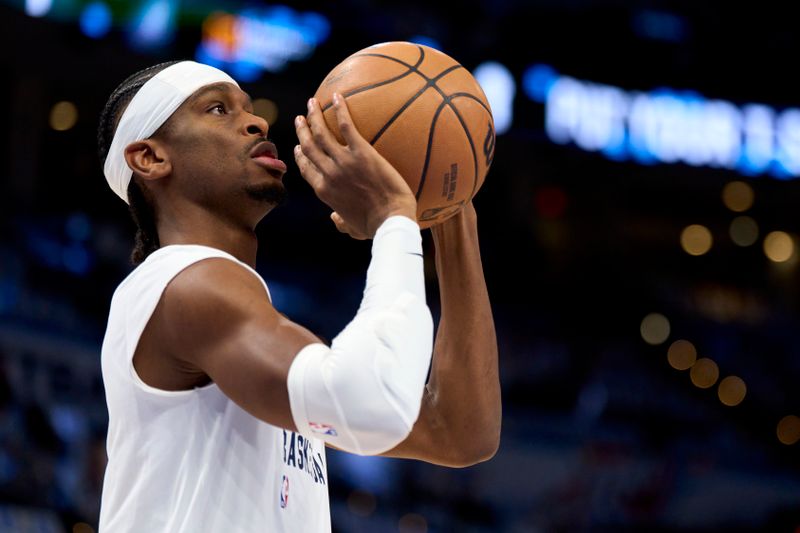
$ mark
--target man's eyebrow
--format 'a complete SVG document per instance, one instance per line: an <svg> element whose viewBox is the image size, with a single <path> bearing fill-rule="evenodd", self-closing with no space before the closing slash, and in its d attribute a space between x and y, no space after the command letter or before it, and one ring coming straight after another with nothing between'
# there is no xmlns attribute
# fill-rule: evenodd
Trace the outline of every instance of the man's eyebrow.
<svg viewBox="0 0 800 533"><path fill-rule="evenodd" d="M190 104L200 99L211 92L219 92L230 93L236 87L226 82L217 82L203 87L197 90L190 98ZM244 91L242 91L246 97L251 107L252 107L252 99L250 95Z"/></svg>

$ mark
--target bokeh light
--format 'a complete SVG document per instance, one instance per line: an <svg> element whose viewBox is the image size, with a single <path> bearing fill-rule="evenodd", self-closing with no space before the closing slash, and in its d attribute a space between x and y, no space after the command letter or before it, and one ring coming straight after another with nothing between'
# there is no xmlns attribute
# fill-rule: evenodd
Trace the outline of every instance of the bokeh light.
<svg viewBox="0 0 800 533"><path fill-rule="evenodd" d="M794 415L789 415L782 418L777 425L777 436L780 442L787 445L792 445L796 443L800 440L800 418Z"/></svg>
<svg viewBox="0 0 800 533"><path fill-rule="evenodd" d="M49 119L49 123L51 128L57 131L65 131L70 129L76 124L78 117L78 113L76 105L69 101L58 101L51 109Z"/></svg>
<svg viewBox="0 0 800 533"><path fill-rule="evenodd" d="M711 387L716 383L719 376L719 369L717 364L712 360L708 358L701 358L695 362L690 371L690 377L693 384L699 388L705 389Z"/></svg>
<svg viewBox="0 0 800 533"><path fill-rule="evenodd" d="M347 499L347 506L350 512L358 516L365 517L372 515L376 508L377 503L374 495L367 491L357 489L351 492Z"/></svg>
<svg viewBox="0 0 800 533"><path fill-rule="evenodd" d="M697 224L685 227L681 234L680 240L683 250L687 253L694 256L702 255L708 252L712 246L713 240L711 233L707 227Z"/></svg>
<svg viewBox="0 0 800 533"><path fill-rule="evenodd" d="M695 346L690 342L686 340L680 339L671 344L667 355L669 363L672 367L678 370L686 370L692 367L696 361L697 355Z"/></svg>
<svg viewBox="0 0 800 533"><path fill-rule="evenodd" d="M269 99L263 98L257 98L253 100L253 109L255 114L265 119L270 126L274 125L278 117L278 108L275 102Z"/></svg>
<svg viewBox="0 0 800 533"><path fill-rule="evenodd" d="M663 315L659 313L651 313L644 317L640 326L640 332L642 337L648 344L655 345L659 345L666 341L670 333L670 324L667 318Z"/></svg>
<svg viewBox="0 0 800 533"><path fill-rule="evenodd" d="M730 225L729 232L731 239L736 245L743 247L751 246L757 241L759 233L758 225L754 219L748 216L740 216L733 219Z"/></svg>
<svg viewBox="0 0 800 533"><path fill-rule="evenodd" d="M746 211L752 207L754 200L754 193L752 187L748 184L742 181L733 181L725 185L722 192L722 196L723 202L727 208L735 212L742 212Z"/></svg>
<svg viewBox="0 0 800 533"><path fill-rule="evenodd" d="M493 115L496 135L504 134L511 127L513 119L513 107L516 90L516 86L513 74L505 65L496 61L487 61L477 66L472 74L483 89L489 102Z"/></svg>
<svg viewBox="0 0 800 533"><path fill-rule="evenodd" d="M557 186L544 186L537 189L534 193L533 201L536 212L544 218L551 219L555 219L561 217L565 212L569 202L565 191L561 188Z"/></svg>
<svg viewBox="0 0 800 533"><path fill-rule="evenodd" d="M52 7L52 0L25 0L25 11L29 16L36 17L42 17L48 14Z"/></svg>
<svg viewBox="0 0 800 533"><path fill-rule="evenodd" d="M782 231L772 231L765 237L763 245L764 253L771 261L780 263L788 261L794 253L794 244L793 240L789 234Z"/></svg>
<svg viewBox="0 0 800 533"><path fill-rule="evenodd" d="M425 533L428 531L427 520L422 516L415 513L410 513L405 515L399 520L398 527L400 533Z"/></svg>
<svg viewBox="0 0 800 533"><path fill-rule="evenodd" d="M105 2L99 1L95 1L86 5L80 16L79 24L81 29L84 34L91 38L98 39L106 35L111 28L112 22L112 13L110 8Z"/></svg>
<svg viewBox="0 0 800 533"><path fill-rule="evenodd" d="M729 406L735 406L741 403L745 397L747 388L745 382L740 378L736 376L728 376L720 381L718 388L718 397L723 404Z"/></svg>

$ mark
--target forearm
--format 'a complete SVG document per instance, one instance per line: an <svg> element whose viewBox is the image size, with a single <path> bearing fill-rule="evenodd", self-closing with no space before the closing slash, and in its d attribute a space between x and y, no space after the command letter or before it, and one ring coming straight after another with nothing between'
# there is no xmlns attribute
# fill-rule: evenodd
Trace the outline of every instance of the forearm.
<svg viewBox="0 0 800 533"><path fill-rule="evenodd" d="M441 298L441 317L435 343L430 375L418 420L408 439L385 455L394 457L413 458L448 466L467 466L490 458L498 447L501 422L501 407L496 334L480 257L474 209L469 204L461 214L432 229L436 252L436 262Z"/></svg>
<svg viewBox="0 0 800 533"><path fill-rule="evenodd" d="M441 317L434 347L434 354L428 387L430 402L422 408L435 409L444 426L445 432L458 442L472 442L484 452L489 448L494 452L498 442L501 423L501 406L496 333L480 256L475 209L469 204L456 219L434 228L432 232L436 249L436 267L438 276L441 302Z"/></svg>
<svg viewBox="0 0 800 533"><path fill-rule="evenodd" d="M356 316L334 339L330 347L316 343L304 347L295 357L288 371L287 386L293 420L298 432L308 438L319 438L343 450L366 455L378 454L395 446L408 436L418 416L432 350L433 321L425 301L421 241L417 224L405 217L391 217L381 226L376 235L362 303Z"/></svg>

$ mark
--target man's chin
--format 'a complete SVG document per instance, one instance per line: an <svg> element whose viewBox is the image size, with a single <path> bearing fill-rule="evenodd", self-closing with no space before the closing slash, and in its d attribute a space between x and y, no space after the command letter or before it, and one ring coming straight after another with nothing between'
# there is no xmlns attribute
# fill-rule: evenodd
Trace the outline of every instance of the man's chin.
<svg viewBox="0 0 800 533"><path fill-rule="evenodd" d="M277 181L273 182L249 186L244 190L251 199L270 204L274 207L280 206L285 203L287 196L287 192L285 186L280 182Z"/></svg>

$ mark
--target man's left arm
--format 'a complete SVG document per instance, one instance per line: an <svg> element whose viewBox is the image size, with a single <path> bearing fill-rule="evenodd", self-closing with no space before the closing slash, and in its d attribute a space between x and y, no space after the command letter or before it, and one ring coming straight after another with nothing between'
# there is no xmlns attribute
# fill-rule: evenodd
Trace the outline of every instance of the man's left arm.
<svg viewBox="0 0 800 533"><path fill-rule="evenodd" d="M402 443L382 455L392 457L417 459L446 466L463 467L490 459L498 450L502 415L498 365L498 350L493 318L481 263L475 210L471 201L456 215L431 229L436 251L436 264L441 300L441 317L435 341L430 376L424 395L420 413L411 433Z"/></svg>

